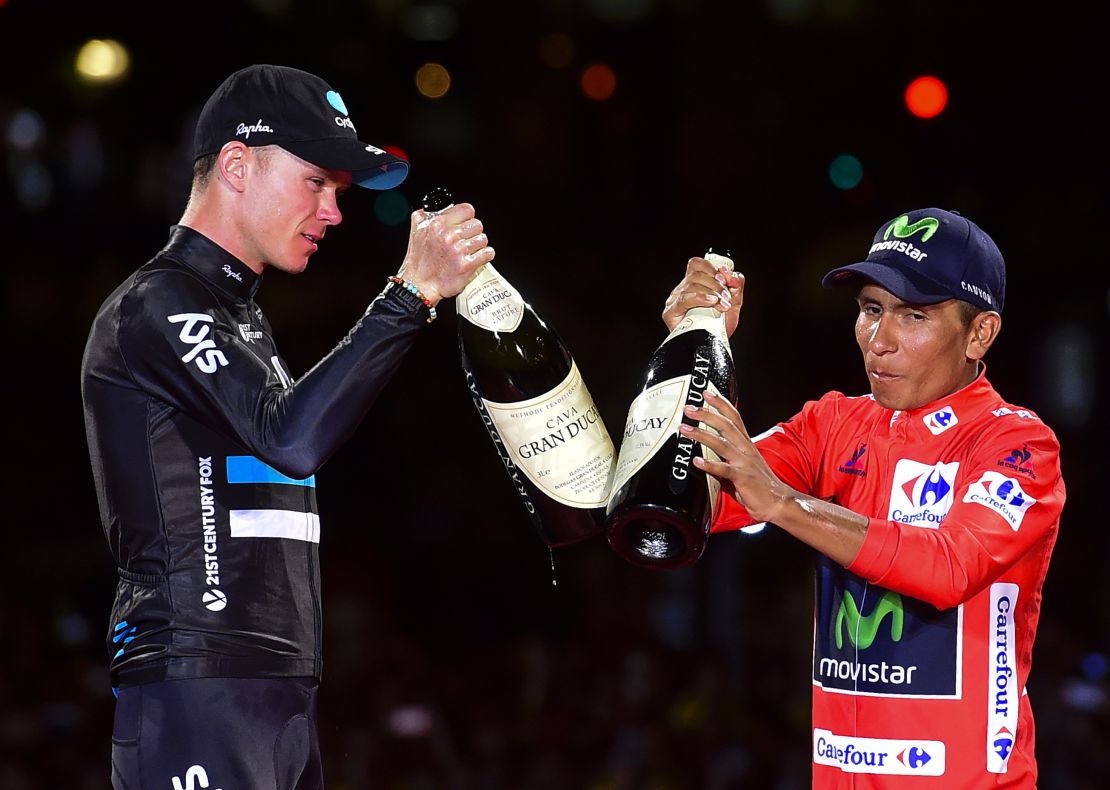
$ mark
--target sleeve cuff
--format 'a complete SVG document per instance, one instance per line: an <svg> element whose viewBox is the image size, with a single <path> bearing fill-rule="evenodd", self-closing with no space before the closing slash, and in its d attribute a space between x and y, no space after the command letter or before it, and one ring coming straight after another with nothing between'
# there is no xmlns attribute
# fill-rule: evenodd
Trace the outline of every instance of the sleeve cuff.
<svg viewBox="0 0 1110 790"><path fill-rule="evenodd" d="M846 569L870 582L876 582L884 577L890 568L897 553L901 533L898 524L889 520L870 518L866 535L856 557Z"/></svg>
<svg viewBox="0 0 1110 790"><path fill-rule="evenodd" d="M380 297L387 299L403 308L412 315L417 316L429 323L435 318L420 296L390 280L386 285Z"/></svg>

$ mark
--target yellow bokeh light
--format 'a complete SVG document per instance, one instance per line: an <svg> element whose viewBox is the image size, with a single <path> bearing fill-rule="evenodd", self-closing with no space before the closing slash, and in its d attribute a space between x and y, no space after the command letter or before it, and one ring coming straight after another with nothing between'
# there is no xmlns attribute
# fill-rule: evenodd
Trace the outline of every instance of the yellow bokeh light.
<svg viewBox="0 0 1110 790"><path fill-rule="evenodd" d="M92 39L83 45L77 55L75 67L78 78L86 82L100 84L114 82L125 76L129 69L130 59L128 52L119 42L109 39Z"/></svg>
<svg viewBox="0 0 1110 790"><path fill-rule="evenodd" d="M426 63L417 70L415 76L415 83L418 90L425 97L435 99L443 97L450 90L451 80L450 74L445 67L437 63Z"/></svg>

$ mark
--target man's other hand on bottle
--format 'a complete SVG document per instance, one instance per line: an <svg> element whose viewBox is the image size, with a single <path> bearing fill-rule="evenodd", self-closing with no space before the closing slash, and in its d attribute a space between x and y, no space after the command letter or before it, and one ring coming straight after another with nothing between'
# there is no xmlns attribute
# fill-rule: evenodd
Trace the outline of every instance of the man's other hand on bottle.
<svg viewBox="0 0 1110 790"><path fill-rule="evenodd" d="M669 331L673 330L683 319L687 311L693 308L714 308L725 315L727 335L731 336L738 324L740 309L742 305L745 278L741 273L730 271L726 267L717 268L706 258L694 257L688 260L685 275L667 298L662 317Z"/></svg>

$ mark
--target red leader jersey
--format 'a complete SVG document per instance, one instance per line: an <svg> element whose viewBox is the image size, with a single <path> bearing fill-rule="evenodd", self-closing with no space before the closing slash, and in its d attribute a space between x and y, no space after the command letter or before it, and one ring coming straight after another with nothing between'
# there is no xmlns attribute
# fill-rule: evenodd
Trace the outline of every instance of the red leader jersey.
<svg viewBox="0 0 1110 790"><path fill-rule="evenodd" d="M1005 403L981 373L973 383L953 394L913 411L890 411L869 396L849 397L833 391L755 439L759 450L780 479L797 490L836 503L871 519L859 554L846 569L822 556L818 564L813 661L813 787L818 788L1035 788L1034 718L1026 690L1044 580L1065 499L1056 436L1033 412ZM748 526L753 520L733 498L725 496L713 528L714 532Z"/></svg>

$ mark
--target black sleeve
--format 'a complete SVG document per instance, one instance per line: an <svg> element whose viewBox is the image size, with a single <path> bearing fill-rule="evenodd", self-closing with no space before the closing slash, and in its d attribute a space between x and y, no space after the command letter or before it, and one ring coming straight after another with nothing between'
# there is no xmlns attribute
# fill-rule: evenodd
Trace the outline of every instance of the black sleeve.
<svg viewBox="0 0 1110 790"><path fill-rule="evenodd" d="M233 437L262 460L292 478L301 479L311 475L348 439L397 368L427 319L427 310L398 289L388 289L374 300L364 315L329 354L296 382L283 384L284 373L252 351L238 334L232 314L205 285L186 273L161 271L139 281L120 306L119 348L135 384L217 431Z"/></svg>

